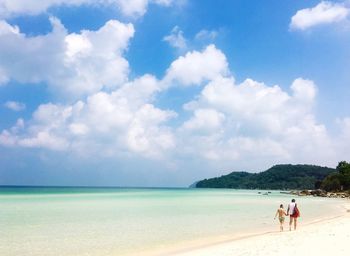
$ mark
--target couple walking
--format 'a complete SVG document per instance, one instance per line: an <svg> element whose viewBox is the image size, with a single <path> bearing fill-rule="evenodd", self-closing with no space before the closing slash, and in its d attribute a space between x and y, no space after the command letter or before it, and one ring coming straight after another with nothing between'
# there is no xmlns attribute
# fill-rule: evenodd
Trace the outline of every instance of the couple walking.
<svg viewBox="0 0 350 256"><path fill-rule="evenodd" d="M277 211L274 220L277 216L279 217L280 227L280 231L283 231L283 226L285 218L285 216L290 216L289 229L291 232L291 227L294 221L294 230L296 230L297 224L297 218L300 217L300 213L296 203L295 204L295 199L292 199L288 206L287 212L284 210L283 205L282 203Z"/></svg>

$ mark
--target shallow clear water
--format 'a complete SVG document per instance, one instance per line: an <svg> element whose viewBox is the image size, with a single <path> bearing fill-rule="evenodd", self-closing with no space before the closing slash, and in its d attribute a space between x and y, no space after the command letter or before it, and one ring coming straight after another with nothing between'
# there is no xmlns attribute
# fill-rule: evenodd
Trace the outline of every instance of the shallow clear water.
<svg viewBox="0 0 350 256"><path fill-rule="evenodd" d="M280 203L287 205L292 196L273 191L268 196L260 195L258 191L213 189L134 189L112 188L0 188L0 255L6 256L13 255L119 255L130 253L140 253L147 250L190 242L196 239L205 239L225 235L236 235L265 230L272 231L278 229L278 222L273 220L274 214ZM297 202L301 212L301 223L336 214L340 211L340 200L308 197L297 197Z"/></svg>

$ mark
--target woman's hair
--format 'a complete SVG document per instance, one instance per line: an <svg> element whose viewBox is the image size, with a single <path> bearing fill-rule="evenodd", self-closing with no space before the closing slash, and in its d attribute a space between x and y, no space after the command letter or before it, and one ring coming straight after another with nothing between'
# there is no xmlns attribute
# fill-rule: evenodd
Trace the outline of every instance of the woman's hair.
<svg viewBox="0 0 350 256"><path fill-rule="evenodd" d="M292 199L291 202L295 202L295 199Z"/></svg>
<svg viewBox="0 0 350 256"><path fill-rule="evenodd" d="M280 208L283 208L283 204L280 204Z"/></svg>

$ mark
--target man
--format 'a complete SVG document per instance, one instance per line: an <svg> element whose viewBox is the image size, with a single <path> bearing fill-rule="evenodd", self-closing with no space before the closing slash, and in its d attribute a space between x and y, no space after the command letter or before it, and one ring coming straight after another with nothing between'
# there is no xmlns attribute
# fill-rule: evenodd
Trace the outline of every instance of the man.
<svg viewBox="0 0 350 256"><path fill-rule="evenodd" d="M294 223L294 230L296 230L297 224L297 218L300 217L300 213L296 203L295 204L295 199L292 199L290 204L288 205L287 214L290 216L289 229L291 232L291 228L293 221Z"/></svg>

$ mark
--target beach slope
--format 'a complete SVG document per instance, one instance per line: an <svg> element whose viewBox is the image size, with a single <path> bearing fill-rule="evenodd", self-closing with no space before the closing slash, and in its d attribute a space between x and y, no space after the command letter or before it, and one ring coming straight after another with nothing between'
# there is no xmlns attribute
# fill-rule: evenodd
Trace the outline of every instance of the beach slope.
<svg viewBox="0 0 350 256"><path fill-rule="evenodd" d="M346 255L350 255L350 212L348 209L345 215L298 227L296 231L273 232L265 234L231 241L214 245L208 246L174 254L178 256L208 256L217 255L224 256L233 255L238 256L249 255L273 256L282 255L286 256L305 255L318 255L316 256L329 255L339 256ZM285 229L288 229L288 223L285 223Z"/></svg>

